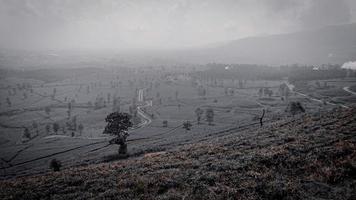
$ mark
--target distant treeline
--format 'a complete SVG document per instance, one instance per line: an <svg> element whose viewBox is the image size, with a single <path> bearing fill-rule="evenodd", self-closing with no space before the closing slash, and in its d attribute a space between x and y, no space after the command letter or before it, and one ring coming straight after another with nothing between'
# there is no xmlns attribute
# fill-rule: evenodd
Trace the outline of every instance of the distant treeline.
<svg viewBox="0 0 356 200"><path fill-rule="evenodd" d="M205 70L198 71L193 73L194 75L204 79L233 79L256 80L279 80L287 77L290 81L301 80L319 80L337 78L356 77L356 70L344 69L339 65L326 64L319 66L303 66L299 65L281 66L275 67L262 65L244 64L233 64L229 65L223 64L209 64L205 66Z"/></svg>
<svg viewBox="0 0 356 200"><path fill-rule="evenodd" d="M89 74L98 73L98 72L103 69L95 68L83 68L65 69L61 68L63 69L44 69L22 70L0 69L0 76L1 78L10 77L14 77L27 79L31 79L40 80L46 82L51 82L60 81L68 78L72 78L76 76L89 75Z"/></svg>

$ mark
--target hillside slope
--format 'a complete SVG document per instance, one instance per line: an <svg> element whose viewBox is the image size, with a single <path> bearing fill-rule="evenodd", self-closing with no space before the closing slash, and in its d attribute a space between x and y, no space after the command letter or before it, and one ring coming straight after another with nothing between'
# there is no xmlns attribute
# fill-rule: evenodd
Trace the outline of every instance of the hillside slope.
<svg viewBox="0 0 356 200"><path fill-rule="evenodd" d="M317 116L301 116L285 121L281 120L270 124L258 131L246 131L228 135L192 145L187 145L171 151L147 154L143 157L109 163L76 168L60 172L8 180L0 182L0 199L120 199L290 199L356 199L356 108L344 110L335 110L330 113L323 114L321 119Z"/></svg>

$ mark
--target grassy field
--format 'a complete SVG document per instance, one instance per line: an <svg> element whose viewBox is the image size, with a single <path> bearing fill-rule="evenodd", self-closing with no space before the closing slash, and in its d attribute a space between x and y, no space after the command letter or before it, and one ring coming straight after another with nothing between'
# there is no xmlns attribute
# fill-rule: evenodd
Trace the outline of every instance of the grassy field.
<svg viewBox="0 0 356 200"><path fill-rule="evenodd" d="M67 169L60 172L53 172L42 175L0 181L0 199L7 199L140 199L343 199L355 199L356 145L355 130L356 118L355 109L336 109L321 116L306 115L276 121L269 123L262 129L258 127L250 127L246 130L226 132L222 135L192 144L185 145L168 150L157 150L139 157L114 162Z"/></svg>
<svg viewBox="0 0 356 200"><path fill-rule="evenodd" d="M56 158L62 161L65 168L79 165L102 162L117 152L117 146L113 145L107 146L109 138L102 134L105 124L104 118L113 111L113 96L120 97L120 111L128 112L133 99L137 97L137 89L144 89L145 99L152 100L153 104L144 108L146 115L153 119L151 123L141 128L130 130L128 145L130 155L139 155L146 152L171 149L181 145L198 142L207 138L221 134L227 129L243 127L247 125L258 126L258 118L262 115L262 110L266 109L265 121L283 119L288 115L285 111L289 101L300 101L309 114L319 110L330 110L336 106L324 105L300 95L291 94L288 100L282 100L278 92L279 85L284 81L247 81L242 89L237 86L237 81L229 80L222 80L216 85L212 85L208 82L201 81L200 83L206 91L206 96L199 95L199 86L193 84L189 76L173 75L168 75L161 72L137 72L133 71L115 72L103 70L101 73L97 72L83 76L70 76L70 78L54 82L47 82L24 79L8 78L0 80L1 91L0 122L0 164L2 177L6 178L48 171L48 164L51 159ZM341 96L337 92L343 85L331 87L327 90L307 89L315 96L322 98L322 93L331 99L349 97ZM207 123L203 114L202 124L197 124L195 112L198 107L205 110L211 107L214 111L214 121L212 126ZM84 126L83 132L68 130L65 125L70 120L67 115L68 103L74 99L71 117L76 116L77 123ZM261 87L269 87L274 93L270 96L261 96L257 93ZM102 98L106 100L106 106L95 109L93 105L97 98ZM32 83L32 91L28 89L17 89L15 95L13 89L24 83ZM28 127L32 138L28 141L23 140L24 127ZM190 131L184 130L182 124L186 121L190 121L193 125ZM60 125L58 132L54 132L53 127L54 122ZM11 100L12 106L8 106L6 102L7 97ZM224 94L227 87L233 94ZM165 120L169 122L167 127L162 127ZM46 107L50 107L50 113L45 112ZM33 127L34 122L38 124L38 128ZM344 104L351 103L344 100ZM46 126L50 127L47 133Z"/></svg>

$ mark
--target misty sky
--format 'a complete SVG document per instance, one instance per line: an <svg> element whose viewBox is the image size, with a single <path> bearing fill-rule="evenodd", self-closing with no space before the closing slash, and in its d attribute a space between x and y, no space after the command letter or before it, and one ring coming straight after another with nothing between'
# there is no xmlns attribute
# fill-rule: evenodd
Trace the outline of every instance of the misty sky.
<svg viewBox="0 0 356 200"><path fill-rule="evenodd" d="M356 0L350 0L0 0L0 48L42 49L76 49L87 48L94 49L161 48L165 49L197 46L246 37L291 32L329 25L351 23L356 21Z"/></svg>

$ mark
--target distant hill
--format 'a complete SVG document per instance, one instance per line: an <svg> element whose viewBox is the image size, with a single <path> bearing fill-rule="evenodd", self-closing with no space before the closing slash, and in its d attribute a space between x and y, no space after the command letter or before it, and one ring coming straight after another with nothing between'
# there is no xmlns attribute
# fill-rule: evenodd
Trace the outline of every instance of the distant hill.
<svg viewBox="0 0 356 200"><path fill-rule="evenodd" d="M217 44L212 47L197 49L188 53L180 52L182 53L180 58L184 58L189 61L204 63L210 62L231 63L265 64L270 65L292 64L296 63L305 64L324 64L328 63L337 64L343 64L344 62L356 60L356 23L351 24L330 26L314 30L285 34L257 37L251 37L232 41L228 41L222 44Z"/></svg>
<svg viewBox="0 0 356 200"><path fill-rule="evenodd" d="M356 109L341 109L319 115L296 116L292 119L276 121L261 128L232 133L185 146L166 152L148 153L140 157L108 163L66 169L62 171L40 175L0 181L0 199L148 199L346 199L356 199L355 179L356 171Z"/></svg>
<svg viewBox="0 0 356 200"><path fill-rule="evenodd" d="M32 51L10 50L0 49L0 68L33 68L70 67L75 66L84 67L113 66L121 65L128 66L136 65L140 66L185 64L227 63L272 65L295 64L341 64L351 61L356 61L356 23L340 25L329 26L313 30L284 34L255 37L251 37L195 48L190 48L179 50L113 50L101 50L85 51L79 50L31 52Z"/></svg>

